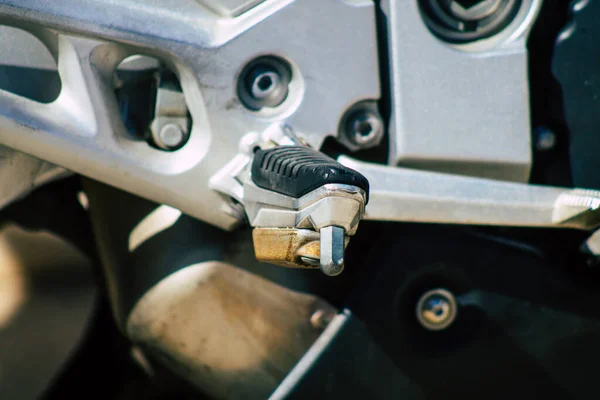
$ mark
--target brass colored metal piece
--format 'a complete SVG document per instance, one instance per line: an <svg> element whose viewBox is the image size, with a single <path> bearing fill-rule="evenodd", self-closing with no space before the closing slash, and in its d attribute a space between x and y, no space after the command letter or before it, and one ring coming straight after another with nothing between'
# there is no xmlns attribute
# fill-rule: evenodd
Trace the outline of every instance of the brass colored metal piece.
<svg viewBox="0 0 600 400"><path fill-rule="evenodd" d="M257 260L281 266L292 268L296 268L315 269L319 268L320 252L320 233L306 229L284 228L255 228L253 231L253 238L255 254ZM349 237L345 237L345 247L348 245Z"/></svg>
<svg viewBox="0 0 600 400"><path fill-rule="evenodd" d="M315 296L296 292L259 277L241 268L218 262L207 262L188 266L167 277L150 289L137 303L127 319L126 330L130 339L182 377L197 386L212 399L221 400L248 399L267 399L270 395L315 342L338 311L322 299Z"/></svg>
<svg viewBox="0 0 600 400"><path fill-rule="evenodd" d="M308 264L302 261L300 257L319 259L320 255L319 233L314 231L305 229L283 228L255 228L253 232L253 239L256 258L260 261L287 267L296 268L318 268L318 266Z"/></svg>

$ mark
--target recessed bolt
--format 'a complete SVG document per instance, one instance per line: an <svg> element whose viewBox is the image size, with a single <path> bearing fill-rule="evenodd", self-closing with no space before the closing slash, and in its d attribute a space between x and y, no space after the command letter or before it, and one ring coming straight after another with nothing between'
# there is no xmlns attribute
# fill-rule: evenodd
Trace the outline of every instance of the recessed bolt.
<svg viewBox="0 0 600 400"><path fill-rule="evenodd" d="M282 104L287 97L291 78L291 70L286 62L281 59L274 57L262 57L253 61L246 66L242 72L238 86L238 95L242 103L248 108L252 110L257 111L265 107L276 107Z"/></svg>
<svg viewBox="0 0 600 400"><path fill-rule="evenodd" d="M276 91L280 84L280 79L278 75L275 71L256 71L251 78L251 86L250 90L252 95L255 99L262 99L266 98L272 94Z"/></svg>
<svg viewBox="0 0 600 400"><path fill-rule="evenodd" d="M429 291L422 295L417 304L416 311L416 315L419 322L425 329L433 331L439 331L448 328L456 319L458 310L456 300L452 293L445 289L435 289Z"/></svg>
<svg viewBox="0 0 600 400"><path fill-rule="evenodd" d="M156 145L161 148L167 150L173 150L179 148L183 144L186 139L186 136L180 126L174 123L167 123L160 128L158 134L155 138Z"/></svg>
<svg viewBox="0 0 600 400"><path fill-rule="evenodd" d="M348 139L362 148L370 147L377 144L383 135L384 133L384 126L381 117L376 113L370 110L363 110L352 114L348 120Z"/></svg>

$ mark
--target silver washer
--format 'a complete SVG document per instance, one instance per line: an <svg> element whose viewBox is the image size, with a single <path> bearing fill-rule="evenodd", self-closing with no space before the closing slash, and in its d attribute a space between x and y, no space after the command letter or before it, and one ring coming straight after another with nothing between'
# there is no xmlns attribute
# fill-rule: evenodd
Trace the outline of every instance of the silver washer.
<svg viewBox="0 0 600 400"><path fill-rule="evenodd" d="M252 84L251 91L252 96L258 99L263 99L268 97L275 92L278 88L280 84L280 80L278 75L274 72L267 71L257 75L254 79Z"/></svg>
<svg viewBox="0 0 600 400"><path fill-rule="evenodd" d="M456 319L458 311L456 300L452 293L445 289L435 289L429 291L422 295L417 304L416 311L416 315L419 322L425 329L433 331L440 331L449 327Z"/></svg>

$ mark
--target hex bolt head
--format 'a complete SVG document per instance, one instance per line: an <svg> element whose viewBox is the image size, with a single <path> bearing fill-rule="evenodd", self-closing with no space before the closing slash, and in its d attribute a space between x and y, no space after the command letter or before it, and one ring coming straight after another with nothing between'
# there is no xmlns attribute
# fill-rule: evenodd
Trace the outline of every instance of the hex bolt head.
<svg viewBox="0 0 600 400"><path fill-rule="evenodd" d="M163 149L168 150L173 150L178 148L182 146L186 139L186 136L180 126L174 123L167 123L161 127L157 135L155 135L155 141L157 146Z"/></svg>
<svg viewBox="0 0 600 400"><path fill-rule="evenodd" d="M374 112L369 110L364 110L351 115L348 121L347 133L348 139L360 147L365 148L376 145L384 134L384 125L380 116Z"/></svg>
<svg viewBox="0 0 600 400"><path fill-rule="evenodd" d="M446 329L453 324L456 319L458 313L458 309L455 297L451 292L445 289L435 289L427 292L422 295L417 303L416 312L417 319L421 326L426 329L432 331L440 331Z"/></svg>

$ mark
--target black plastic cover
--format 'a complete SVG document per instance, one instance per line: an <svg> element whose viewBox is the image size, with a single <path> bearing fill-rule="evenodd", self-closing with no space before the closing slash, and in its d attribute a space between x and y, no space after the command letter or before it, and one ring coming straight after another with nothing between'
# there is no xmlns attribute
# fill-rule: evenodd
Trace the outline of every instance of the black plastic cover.
<svg viewBox="0 0 600 400"><path fill-rule="evenodd" d="M259 187L292 197L298 198L326 184L341 184L352 185L364 190L368 200L369 182L365 177L356 171L346 167L324 154L311 148L296 146L283 146L264 150L258 150L255 154L251 174L252 181Z"/></svg>
<svg viewBox="0 0 600 400"><path fill-rule="evenodd" d="M598 110L600 95L600 47L597 42L600 35L600 26L598 19L600 12L600 3L596 1L586 1L580 0L572 3L571 7L572 13L567 26L560 35L556 44L553 61L553 71L554 75L561 86L565 122L569 135L569 151L573 186L594 189L600 189L600 156L600 144L598 128L600 124L600 114Z"/></svg>

